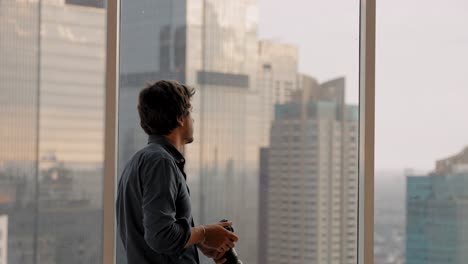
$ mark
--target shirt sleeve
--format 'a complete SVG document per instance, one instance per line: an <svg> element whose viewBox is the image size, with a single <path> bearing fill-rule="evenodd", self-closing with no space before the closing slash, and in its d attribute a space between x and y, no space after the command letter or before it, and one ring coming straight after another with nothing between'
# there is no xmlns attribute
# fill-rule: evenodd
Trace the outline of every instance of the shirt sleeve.
<svg viewBox="0 0 468 264"><path fill-rule="evenodd" d="M176 201L180 186L177 173L174 162L168 159L162 158L143 166L142 171L142 199L144 238L149 247L159 254L176 255L183 254L185 245L189 241L191 234L191 227L188 218L176 218Z"/></svg>

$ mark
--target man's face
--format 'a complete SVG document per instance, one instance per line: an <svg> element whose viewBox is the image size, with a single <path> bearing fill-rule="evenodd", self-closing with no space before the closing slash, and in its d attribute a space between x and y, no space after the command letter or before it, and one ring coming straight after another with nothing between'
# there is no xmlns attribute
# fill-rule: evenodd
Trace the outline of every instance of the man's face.
<svg viewBox="0 0 468 264"><path fill-rule="evenodd" d="M191 113L189 113L184 119L184 131L183 129L184 138L186 142L186 144L192 143L194 140L193 134L194 130L193 125L194 121L191 115Z"/></svg>

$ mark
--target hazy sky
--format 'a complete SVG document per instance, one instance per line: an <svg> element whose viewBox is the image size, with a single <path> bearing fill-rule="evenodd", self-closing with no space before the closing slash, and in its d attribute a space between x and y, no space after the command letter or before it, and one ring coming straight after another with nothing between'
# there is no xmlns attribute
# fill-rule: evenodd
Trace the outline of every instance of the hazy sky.
<svg viewBox="0 0 468 264"><path fill-rule="evenodd" d="M468 0L437 1L433 0L377 0L376 101L376 169L396 169L411 168L429 170L433 168L435 160L457 153L468 143ZM259 0L260 18L259 33L261 37L296 44L300 49L300 71L317 77L321 81L342 75L347 77L347 102L357 102L358 80L358 38L359 0L288 0L286 6L283 0Z"/></svg>

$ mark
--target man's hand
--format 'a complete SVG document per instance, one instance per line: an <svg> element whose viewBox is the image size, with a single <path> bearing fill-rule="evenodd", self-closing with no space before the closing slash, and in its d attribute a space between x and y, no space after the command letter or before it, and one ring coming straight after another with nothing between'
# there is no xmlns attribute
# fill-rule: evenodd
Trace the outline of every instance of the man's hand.
<svg viewBox="0 0 468 264"><path fill-rule="evenodd" d="M205 256L214 260L216 264L223 264L226 260L226 259L222 257L224 256L225 252L219 252L218 250L210 248L209 248L202 243L197 245L198 247Z"/></svg>
<svg viewBox="0 0 468 264"><path fill-rule="evenodd" d="M233 222L221 222L219 223L205 226L205 240L203 244L207 248L216 250L223 253L234 247L239 238L233 233L225 229L224 227L231 226Z"/></svg>
<svg viewBox="0 0 468 264"><path fill-rule="evenodd" d="M222 254L221 257L212 259L214 260L216 264L222 264L226 262L227 260L226 258L222 258L223 256Z"/></svg>

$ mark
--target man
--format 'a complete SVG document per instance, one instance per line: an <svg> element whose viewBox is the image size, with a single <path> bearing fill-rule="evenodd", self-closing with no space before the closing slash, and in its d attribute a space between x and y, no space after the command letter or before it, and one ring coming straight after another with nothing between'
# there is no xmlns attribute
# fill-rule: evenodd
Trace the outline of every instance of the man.
<svg viewBox="0 0 468 264"><path fill-rule="evenodd" d="M223 228L233 223L218 223L210 225L195 227L191 213L191 206L188 187L184 170L185 159L181 153L184 145L193 142L193 120L191 116L191 105L190 100L194 93L194 89L174 81L158 81L146 87L140 92L138 107L141 127L149 136L148 145L135 154L126 165L119 181L116 206L117 216L117 224L124 247L128 264L146 264L199 263L198 248L207 256L214 259L217 264L226 262L222 257L226 251L235 246L239 237Z"/></svg>

